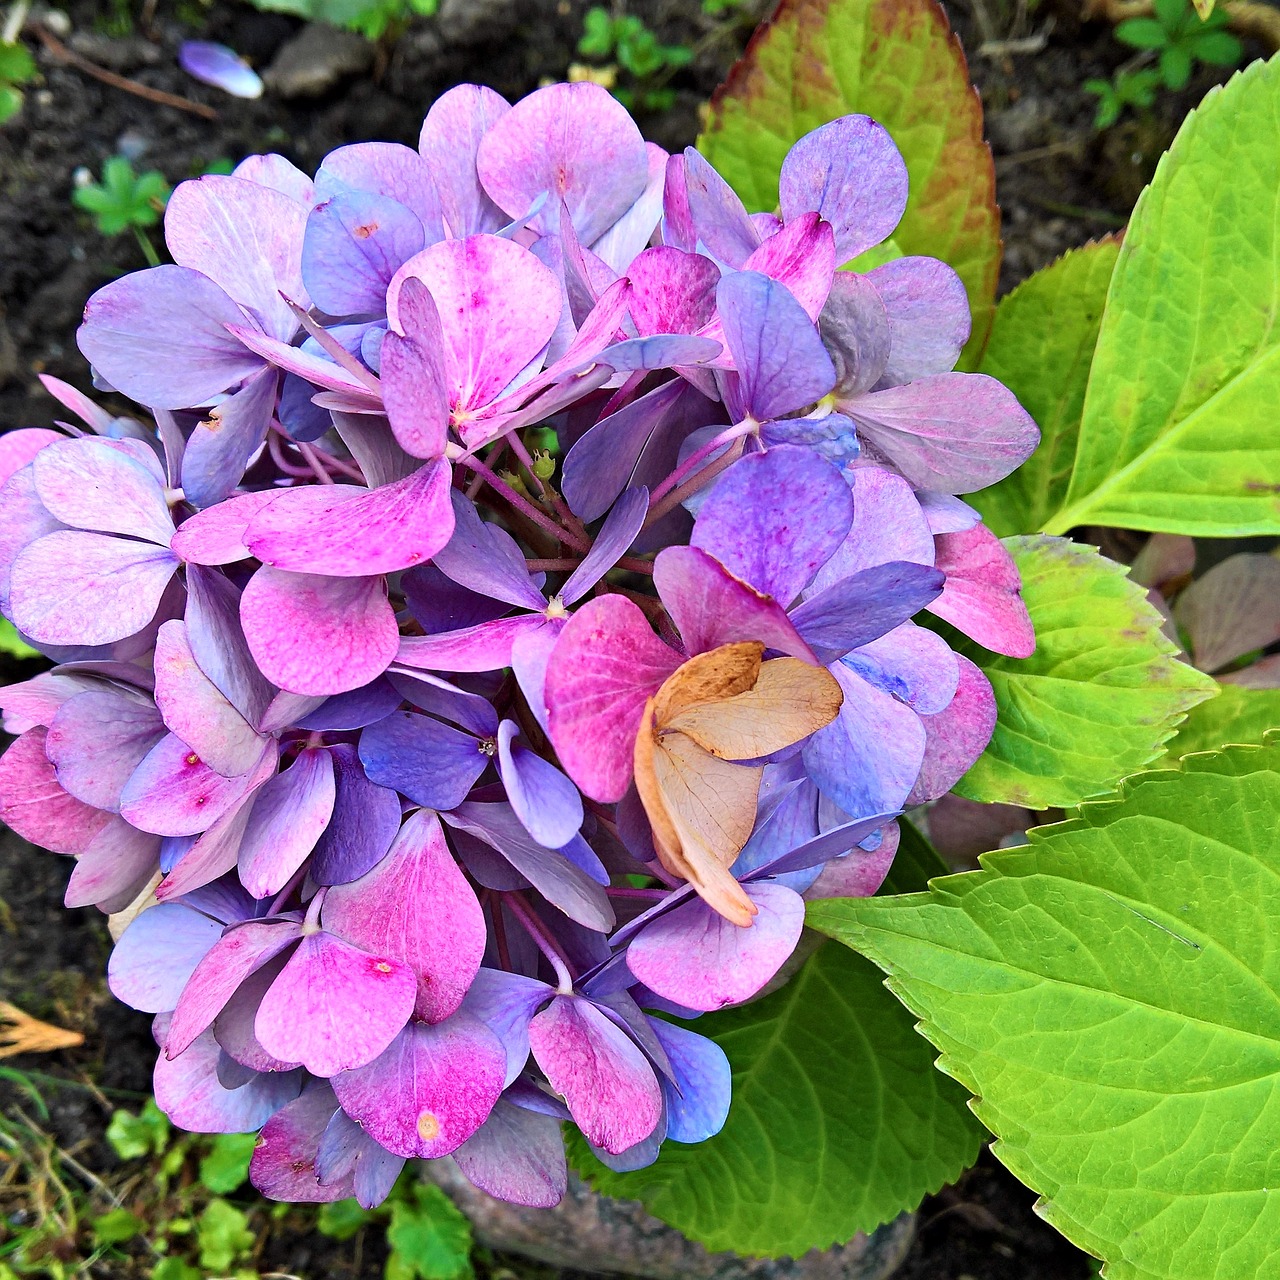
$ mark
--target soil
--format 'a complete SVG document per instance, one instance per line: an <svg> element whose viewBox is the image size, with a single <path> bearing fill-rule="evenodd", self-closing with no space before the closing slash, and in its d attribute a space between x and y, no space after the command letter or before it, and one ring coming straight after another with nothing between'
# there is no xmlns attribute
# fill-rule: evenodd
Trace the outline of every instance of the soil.
<svg viewBox="0 0 1280 1280"><path fill-rule="evenodd" d="M76 45L110 70L216 108L216 122L157 105L96 81L38 49L43 83L29 92L23 114L0 130L0 429L51 423L57 409L36 378L50 372L88 390L87 371L73 340L84 301L104 281L145 265L132 237L103 238L70 203L74 172L83 165L97 175L105 158L123 150L176 183L219 160L276 149L310 171L334 145L375 137L414 143L425 107L444 89L462 80L481 80L514 100L547 79L564 79L582 29L582 0L445 0L438 20L416 21L395 45L379 48L371 73L348 78L320 98L242 102L190 81L175 65L176 45L192 35L226 42L264 68L301 24L225 0L162 4L149 32L131 20L128 0L99 4L78 0L66 9ZM1083 21L1076 0L958 0L947 6L985 103L1004 221L1003 291L1078 244L1121 227L1185 113L1223 73L1201 71L1184 93L1163 95L1155 109L1099 135L1091 126L1096 101L1082 87L1090 77L1107 78L1128 56L1105 23ZM111 1183L120 1168L103 1135L113 1107L138 1107L147 1094L154 1051L146 1018L111 1001L103 979L110 943L100 915L60 905L68 868L60 857L28 849L0 827L0 1000L10 1000L34 1015L85 1032L84 1046L57 1054L12 1060L39 1085L50 1111L42 1126L91 1176ZM1032 1213L1032 1196L986 1154L977 1168L922 1207L917 1242L899 1274L905 1280L1080 1280L1093 1273L1090 1262ZM753 14L735 22L704 16L694 0L628 0L628 6L669 42L695 46L697 58L670 81L675 101L661 114L640 115L645 134L671 150L694 141L700 110L749 35ZM314 1234L303 1215L277 1217L258 1210L252 1224L259 1234L258 1270L305 1277L380 1277L384 1258L377 1231L340 1244ZM0 1244L38 1210L6 1186L1 1161ZM116 1277L147 1274L142 1258L137 1266L101 1261L66 1273ZM0 1075L0 1113L25 1103ZM39 666L8 663L0 682L21 678ZM517 1275L546 1275L546 1270L506 1260Z"/></svg>

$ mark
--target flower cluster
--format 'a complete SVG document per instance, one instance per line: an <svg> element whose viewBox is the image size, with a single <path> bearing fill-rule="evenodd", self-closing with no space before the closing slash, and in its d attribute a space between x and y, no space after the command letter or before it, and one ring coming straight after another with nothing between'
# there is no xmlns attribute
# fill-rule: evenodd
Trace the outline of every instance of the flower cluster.
<svg viewBox="0 0 1280 1280"><path fill-rule="evenodd" d="M116 280L91 297L78 341L101 386L147 406L155 425L115 416L61 382L45 383L80 425L13 431L0 439L0 608L57 667L0 693L13 745L0 763L0 817L36 843L75 858L66 903L113 913L112 991L155 1017L157 1102L179 1124L201 1132L261 1131L251 1176L269 1197L378 1203L406 1159L451 1156L481 1189L526 1205L553 1205L565 1188L564 1120L618 1169L651 1163L663 1141L699 1142L720 1130L730 1103L729 1063L715 1042L671 1021L745 1001L779 978L802 933L805 897L873 894L895 854L897 813L947 792L989 740L995 703L981 671L911 617L926 609L995 651L1025 656L1034 642L1012 561L959 494L1002 478L1033 450L1038 432L1011 394L987 376L950 372L970 329L964 287L944 263L883 249L874 270L836 271L891 235L906 206L907 170L884 129L862 115L832 121L795 144L781 169L779 212L752 215L697 151L668 156L596 85L543 88L514 106L475 85L450 90L427 114L418 150L378 142L338 148L311 179L275 154L178 187L164 221L171 263Z"/></svg>

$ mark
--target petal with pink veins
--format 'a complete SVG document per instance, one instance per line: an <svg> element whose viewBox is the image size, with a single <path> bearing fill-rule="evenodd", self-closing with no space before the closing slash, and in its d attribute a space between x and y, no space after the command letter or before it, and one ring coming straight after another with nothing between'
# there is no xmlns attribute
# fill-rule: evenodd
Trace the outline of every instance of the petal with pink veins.
<svg viewBox="0 0 1280 1280"><path fill-rule="evenodd" d="M392 434L404 450L415 457L436 458L444 455L450 412L441 321L434 299L423 283L412 277L404 280L399 291L398 320L402 331L388 330L381 347L381 373L383 400Z"/></svg>
<svg viewBox="0 0 1280 1280"><path fill-rule="evenodd" d="M354 1183L351 1174L321 1186L315 1169L316 1155L321 1136L338 1108L337 1100L328 1082L315 1081L267 1121L258 1137L250 1162L249 1175L253 1186L269 1199L294 1203L330 1203L354 1195Z"/></svg>
<svg viewBox="0 0 1280 1280"><path fill-rule="evenodd" d="M166 731L155 706L139 697L127 695L115 687L100 685L67 700L52 718L45 742L45 753L56 768L59 784L75 798L98 809L118 812L121 792L136 767Z"/></svg>
<svg viewBox="0 0 1280 1280"><path fill-rule="evenodd" d="M477 174L477 154L482 138L511 108L505 99L487 86L463 84L450 89L434 101L424 120L419 139L419 151L434 175L446 227L451 238L458 239L474 234L497 231L508 219L484 190Z"/></svg>
<svg viewBox="0 0 1280 1280"><path fill-rule="evenodd" d="M45 728L32 728L23 733L0 757L0 820L24 839L57 853L80 854L112 819L111 814L85 804L73 797L59 784L54 767L45 751L46 733Z"/></svg>
<svg viewBox="0 0 1280 1280"><path fill-rule="evenodd" d="M936 715L921 717L927 738L924 758L917 781L906 801L910 804L922 803L945 794L959 781L986 748L995 727L997 710L994 694L985 674L964 656L956 655L960 674L956 694L947 707Z"/></svg>
<svg viewBox="0 0 1280 1280"><path fill-rule="evenodd" d="M735 192L703 156L691 147L686 147L683 157L683 196L687 206L691 224L686 234L690 234L726 266L737 269L759 245L760 236ZM692 250L696 245L685 242L681 247Z"/></svg>
<svg viewBox="0 0 1280 1280"><path fill-rule="evenodd" d="M742 264L742 270L759 272L785 285L813 321L817 321L830 294L836 266L834 240L831 226L815 213L808 213L788 222L778 231L763 241Z"/></svg>
<svg viewBox="0 0 1280 1280"><path fill-rule="evenodd" d="M1014 658L1026 658L1036 650L1034 627L1021 595L1021 578L1010 554L985 525L979 524L966 531L936 538L936 567L946 572L947 580L942 593L927 609L988 649Z"/></svg>
<svg viewBox="0 0 1280 1280"><path fill-rule="evenodd" d="M658 245L643 251L630 264L627 273L634 287L630 313L640 334L695 333L712 318L715 307L715 293L721 274L713 261L699 254L686 252L668 245Z"/></svg>
<svg viewBox="0 0 1280 1280"><path fill-rule="evenodd" d="M510 665L513 645L522 637L539 630L548 623L542 614L525 614L507 618L500 618L456 631L439 633L434 635L405 637L400 643L396 661L417 669L453 672L479 672L497 670Z"/></svg>
<svg viewBox="0 0 1280 1280"><path fill-rule="evenodd" d="M261 509L281 496L283 490L270 489L235 495L185 520L171 539L171 549L185 562L205 566L218 566L251 558L244 540L250 523Z"/></svg>

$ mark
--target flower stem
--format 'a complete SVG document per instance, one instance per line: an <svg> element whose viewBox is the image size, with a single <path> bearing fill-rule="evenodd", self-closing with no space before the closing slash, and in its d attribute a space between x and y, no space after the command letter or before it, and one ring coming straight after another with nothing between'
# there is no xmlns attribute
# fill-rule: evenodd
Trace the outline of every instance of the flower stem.
<svg viewBox="0 0 1280 1280"><path fill-rule="evenodd" d="M566 957L519 892L509 892L502 895L502 899L523 926L528 934L551 965L557 976L559 994L572 995L574 983L573 975Z"/></svg>

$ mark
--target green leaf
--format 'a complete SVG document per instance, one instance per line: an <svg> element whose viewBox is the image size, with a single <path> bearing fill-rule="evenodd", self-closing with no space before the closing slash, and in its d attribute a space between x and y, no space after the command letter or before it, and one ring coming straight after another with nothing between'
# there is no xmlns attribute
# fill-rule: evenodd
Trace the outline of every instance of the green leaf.
<svg viewBox="0 0 1280 1280"><path fill-rule="evenodd" d="M22 640L13 624L5 618L0 617L0 651L20 659L39 657L39 653Z"/></svg>
<svg viewBox="0 0 1280 1280"><path fill-rule="evenodd" d="M152 1280L204 1280L203 1273L176 1256L171 1256L162 1259L155 1267L151 1274Z"/></svg>
<svg viewBox="0 0 1280 1280"><path fill-rule="evenodd" d="M240 1188L248 1179L249 1165L256 1143L256 1133L242 1134L223 1134L213 1137L210 1152L199 1161L199 1180L206 1189L216 1194L228 1194Z"/></svg>
<svg viewBox="0 0 1280 1280"><path fill-rule="evenodd" d="M120 1207L94 1219L92 1226L92 1234L95 1245L101 1247L110 1246L127 1241L144 1232L146 1224L139 1218L127 1209Z"/></svg>
<svg viewBox="0 0 1280 1280"><path fill-rule="evenodd" d="M1044 1199L1041 1214L1078 1245L1107 1259L1109 1280L1237 1280L1274 1275L1280 1231L1276 1132L1280 1131L1280 806L1280 742L1189 758L1181 769L1131 779L1118 799L1085 805L1077 818L1030 832L1030 847L985 856L983 869L938 881L929 895L812 904L809 920L869 956L890 975L889 985L921 1021L920 1031L942 1052L938 1065L978 1097L973 1109L999 1137L993 1152Z"/></svg>
<svg viewBox="0 0 1280 1280"><path fill-rule="evenodd" d="M1192 53L1185 43L1168 45L1161 51L1158 64L1165 86L1176 91L1185 88L1190 78L1193 66Z"/></svg>
<svg viewBox="0 0 1280 1280"><path fill-rule="evenodd" d="M999 536L1035 531L1062 504L1070 479L1088 378L1111 275L1119 250L1119 238L1111 236L1065 254L1050 266L1033 275L1000 301L980 370L1006 384L1040 427L1043 440L1032 457L1005 480L967 498L982 514L985 522ZM1092 82L1109 91L1107 82Z"/></svg>
<svg viewBox="0 0 1280 1280"><path fill-rule="evenodd" d="M982 135L981 103L969 80L961 48L936 0L783 0L773 17L762 26L712 102L709 122L698 146L753 211L770 210L777 205L779 169L789 147L804 134L838 116L860 112L873 116L888 129L907 162L911 186L907 212L894 235L903 253L941 257L958 271L967 288L975 325L966 353L971 360L980 355L990 324L1001 251L991 155Z"/></svg>
<svg viewBox="0 0 1280 1280"><path fill-rule="evenodd" d="M1225 32L1217 31L1208 31L1196 37L1192 45L1195 56L1204 62L1212 65L1237 66L1243 58L1243 46L1237 38Z"/></svg>
<svg viewBox="0 0 1280 1280"><path fill-rule="evenodd" d="M223 1199L213 1199L203 1211L197 1223L197 1240L200 1264L214 1274L225 1273L238 1257L252 1247L255 1239L254 1234L248 1227L248 1220L245 1214Z"/></svg>
<svg viewBox="0 0 1280 1280"><path fill-rule="evenodd" d="M1113 277L1085 403L1075 466L1064 506L1043 527L1053 534L1087 523L1207 536L1280 533L1280 326L1274 322L1280 300L1280 118L1280 58L1252 64L1188 116L1151 184L1139 199Z"/></svg>
<svg viewBox="0 0 1280 1280"><path fill-rule="evenodd" d="M25 45L15 42L0 42L0 83L12 85L20 85L28 82L35 78L37 71L35 62L30 52Z"/></svg>
<svg viewBox="0 0 1280 1280"><path fill-rule="evenodd" d="M124 1110L117 1110L113 1114L105 1135L108 1142L119 1158L126 1160L161 1154L168 1146L171 1130L169 1119L159 1109L153 1099L148 1099L140 1113L136 1115Z"/></svg>
<svg viewBox="0 0 1280 1280"><path fill-rule="evenodd" d="M1163 48L1168 42L1168 36L1164 27L1156 19L1144 18L1134 18L1123 21L1116 26L1114 33L1117 39L1130 46L1142 49L1154 49Z"/></svg>
<svg viewBox="0 0 1280 1280"><path fill-rule="evenodd" d="M996 656L961 638L954 646L979 665L992 683L999 713L989 746L954 790L973 800L1015 804L1035 810L1070 805L1111 789L1121 778L1154 760L1189 708L1214 694L1215 681L1175 658L1176 648L1161 631L1162 618L1139 586L1128 579L1125 567L1104 558L1096 549L1062 539L1028 535L1004 540L1021 574L1024 599L1036 628L1037 650L1028 660Z"/></svg>
<svg viewBox="0 0 1280 1280"><path fill-rule="evenodd" d="M375 1218L371 1211L364 1209L353 1197L343 1200L322 1204L317 1215L317 1230L322 1234L334 1240L345 1241L353 1236Z"/></svg>
<svg viewBox="0 0 1280 1280"><path fill-rule="evenodd" d="M837 947L823 946L788 985L760 1001L698 1019L694 1028L719 1042L733 1067L733 1104L722 1133L694 1147L667 1142L656 1165L631 1174L615 1174L592 1159L580 1138L570 1148L576 1163L605 1194L642 1200L650 1211L713 1251L800 1256L811 1248L827 1248L889 1220L959 1174L975 1158L982 1137L958 1089L931 1068L928 1049L913 1030L911 1020L885 992L872 966Z"/></svg>
<svg viewBox="0 0 1280 1280"><path fill-rule="evenodd" d="M1269 730L1280 729L1280 689L1255 689L1223 682L1216 697L1192 709L1185 721L1167 745L1168 757L1171 767L1178 758L1192 753L1217 750L1229 744L1260 744Z"/></svg>
<svg viewBox="0 0 1280 1280"><path fill-rule="evenodd" d="M471 1228L468 1220L438 1187L432 1184L415 1183L412 1188L412 1198L394 1203L386 1237L392 1251L386 1270L387 1280L449 1280L470 1275Z"/></svg>

